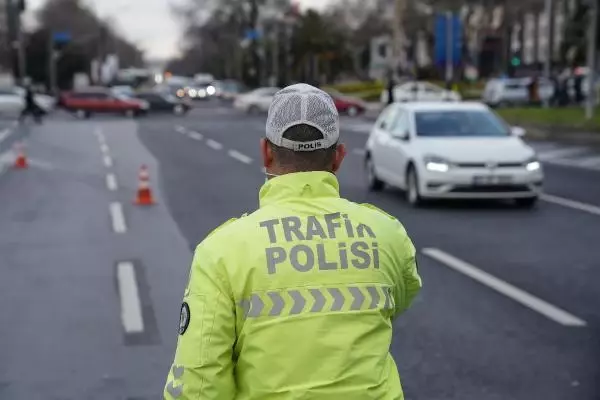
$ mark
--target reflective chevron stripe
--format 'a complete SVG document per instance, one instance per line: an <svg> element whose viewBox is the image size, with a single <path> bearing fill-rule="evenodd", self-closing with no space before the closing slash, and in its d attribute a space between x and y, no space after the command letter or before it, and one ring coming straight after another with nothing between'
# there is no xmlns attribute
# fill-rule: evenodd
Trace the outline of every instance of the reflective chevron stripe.
<svg viewBox="0 0 600 400"><path fill-rule="evenodd" d="M291 316L306 313L342 312L380 309L385 310L393 310L395 306L392 286L365 286L333 287L323 288L297 288L286 290L253 293L250 297L242 300L238 304L243 313L243 318Z"/></svg>

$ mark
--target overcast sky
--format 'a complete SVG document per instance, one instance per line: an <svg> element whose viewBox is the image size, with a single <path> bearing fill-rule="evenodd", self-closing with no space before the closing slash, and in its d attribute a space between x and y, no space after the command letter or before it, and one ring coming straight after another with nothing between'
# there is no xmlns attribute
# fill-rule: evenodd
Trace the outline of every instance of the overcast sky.
<svg viewBox="0 0 600 400"><path fill-rule="evenodd" d="M87 4L92 4L95 10L103 17L110 17L116 21L118 29L130 39L139 44L145 51L147 56L151 58L167 58L177 52L180 32L176 21L172 19L169 7L170 0L84 0ZM299 0L302 7L320 8L331 0ZM46 0L29 0L28 4L32 8L39 8Z"/></svg>

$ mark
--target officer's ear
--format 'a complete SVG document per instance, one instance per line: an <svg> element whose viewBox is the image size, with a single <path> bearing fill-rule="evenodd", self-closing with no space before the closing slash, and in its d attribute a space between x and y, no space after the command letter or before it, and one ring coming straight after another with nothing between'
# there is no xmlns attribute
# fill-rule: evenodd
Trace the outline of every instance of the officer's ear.
<svg viewBox="0 0 600 400"><path fill-rule="evenodd" d="M338 144L336 147L333 163L332 169L335 174L340 168L343 162L343 161L347 154L347 150L345 145L343 144Z"/></svg>
<svg viewBox="0 0 600 400"><path fill-rule="evenodd" d="M262 138L260 142L261 153L263 160L263 165L265 168L269 168L272 166L273 162L273 154L272 149L267 139L263 138Z"/></svg>

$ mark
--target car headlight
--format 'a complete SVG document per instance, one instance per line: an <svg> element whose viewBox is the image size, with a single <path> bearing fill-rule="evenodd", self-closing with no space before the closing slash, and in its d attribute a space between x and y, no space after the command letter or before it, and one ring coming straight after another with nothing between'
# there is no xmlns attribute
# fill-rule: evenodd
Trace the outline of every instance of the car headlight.
<svg viewBox="0 0 600 400"><path fill-rule="evenodd" d="M206 90L206 93L209 95L214 95L216 92L216 88L213 86L208 86Z"/></svg>
<svg viewBox="0 0 600 400"><path fill-rule="evenodd" d="M198 92L194 89L190 89L188 92L189 96L193 98L197 96Z"/></svg>
<svg viewBox="0 0 600 400"><path fill-rule="evenodd" d="M447 160L441 157L435 156L425 156L424 161L426 169L433 172L446 172L451 168L451 163Z"/></svg>
<svg viewBox="0 0 600 400"><path fill-rule="evenodd" d="M525 166L526 170L530 172L534 172L540 169L541 168L541 164L536 158L532 158L527 161L526 160Z"/></svg>

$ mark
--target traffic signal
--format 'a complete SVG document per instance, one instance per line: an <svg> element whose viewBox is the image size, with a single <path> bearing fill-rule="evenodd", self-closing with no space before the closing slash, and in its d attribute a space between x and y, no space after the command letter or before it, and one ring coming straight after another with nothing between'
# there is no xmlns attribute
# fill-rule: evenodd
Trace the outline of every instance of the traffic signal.
<svg viewBox="0 0 600 400"><path fill-rule="evenodd" d="M517 67L520 66L521 62L521 61L520 57L516 56L513 56L511 60L511 64L513 67Z"/></svg>

